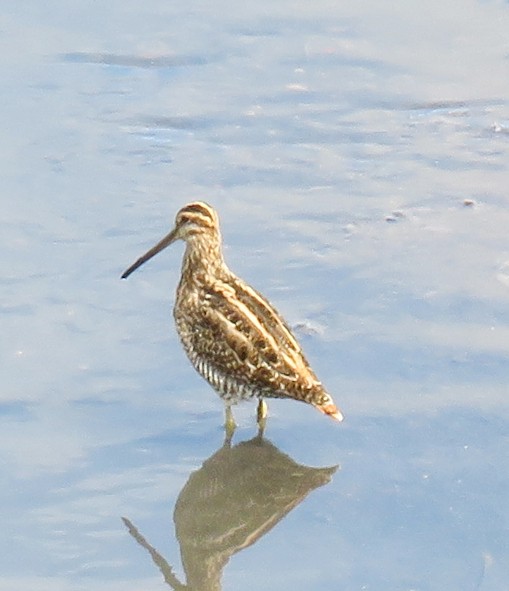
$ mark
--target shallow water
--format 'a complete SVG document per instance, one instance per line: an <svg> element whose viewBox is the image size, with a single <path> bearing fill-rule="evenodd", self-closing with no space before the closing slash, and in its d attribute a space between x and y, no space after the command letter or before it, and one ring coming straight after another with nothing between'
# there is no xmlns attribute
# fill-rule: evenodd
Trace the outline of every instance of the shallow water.
<svg viewBox="0 0 509 591"><path fill-rule="evenodd" d="M7 3L3 9L2 96L3 117L1 247L4 254L0 304L3 389L0 396L1 518L0 591L165 589L187 581L197 589L339 589L388 591L505 590L509 579L508 484L509 228L509 90L507 42L509 6L499 2L407 3L392 7L372 2L343 6L323 1L299 8L288 2L231 4L193 2L182 5L156 0L140 3ZM188 364L177 340L170 312L180 269L182 245L164 252L124 282L119 274L170 228L177 209L192 199L206 199L219 210L229 266L270 298L294 328L315 370L344 410L347 420L338 426L303 404L271 401L266 444L255 441L254 405L235 408L238 425L231 451L223 447L222 403ZM134 540L120 517L126 517L146 543ZM201 499L211 497L227 504L211 505L208 518ZM302 481L280 482L285 473L302 475ZM166 583L153 558L168 565ZM214 565L207 573L192 566ZM243 515L243 497L252 510ZM237 475L236 486L223 485Z"/></svg>

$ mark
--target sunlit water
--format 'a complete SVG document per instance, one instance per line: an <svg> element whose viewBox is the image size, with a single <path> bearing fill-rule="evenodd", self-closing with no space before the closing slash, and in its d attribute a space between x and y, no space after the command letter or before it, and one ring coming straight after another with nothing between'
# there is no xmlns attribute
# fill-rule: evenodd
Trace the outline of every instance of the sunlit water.
<svg viewBox="0 0 509 591"><path fill-rule="evenodd" d="M2 13L2 149L0 347L3 386L0 397L1 516L0 591L165 590L186 582L195 589L252 590L505 591L509 577L509 433L507 391L509 379L509 52L509 5L501 2L355 3L179 3L175 2L5 2ZM175 245L124 282L119 274L169 229L180 206L196 198L207 200L219 210L230 267L270 298L294 328L314 368L345 412L346 422L339 426L303 404L272 401L266 442L255 441L254 405L235 408L238 427L231 449L223 447L222 403L189 365L179 345L170 314L183 246Z"/></svg>

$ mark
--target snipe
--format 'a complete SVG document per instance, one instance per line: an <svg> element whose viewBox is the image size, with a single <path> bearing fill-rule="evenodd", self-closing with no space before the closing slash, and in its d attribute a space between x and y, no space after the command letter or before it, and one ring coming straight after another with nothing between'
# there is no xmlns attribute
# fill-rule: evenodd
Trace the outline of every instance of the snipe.
<svg viewBox="0 0 509 591"><path fill-rule="evenodd" d="M343 421L343 416L308 364L299 345L283 319L265 298L230 271L223 258L218 216L213 208L202 202L194 202L183 207L177 214L174 229L123 273L121 278L126 278L135 270L174 241L181 239L186 242L181 278L177 290L174 314L177 330L186 353L195 368L221 396L226 406L226 431L232 434L235 427L230 406L243 399L258 397L258 423L262 432L265 424L266 410L265 398L290 398L311 404L323 413L339 421Z"/></svg>

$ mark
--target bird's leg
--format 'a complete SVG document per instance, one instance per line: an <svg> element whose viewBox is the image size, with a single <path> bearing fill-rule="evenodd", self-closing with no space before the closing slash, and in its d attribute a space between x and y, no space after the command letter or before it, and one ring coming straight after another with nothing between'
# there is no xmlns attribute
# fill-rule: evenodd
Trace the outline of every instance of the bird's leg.
<svg viewBox="0 0 509 591"><path fill-rule="evenodd" d="M236 428L236 425L230 405L226 405L225 410L225 430L226 434L225 443L230 443Z"/></svg>
<svg viewBox="0 0 509 591"><path fill-rule="evenodd" d="M259 398L257 410L257 420L259 431L259 436L262 437L265 429L266 424L267 412L267 405L263 398Z"/></svg>

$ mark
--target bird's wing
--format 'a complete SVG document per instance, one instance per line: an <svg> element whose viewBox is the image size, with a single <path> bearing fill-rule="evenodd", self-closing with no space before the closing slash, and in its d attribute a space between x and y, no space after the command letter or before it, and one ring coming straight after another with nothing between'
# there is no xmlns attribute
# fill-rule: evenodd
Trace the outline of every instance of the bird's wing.
<svg viewBox="0 0 509 591"><path fill-rule="evenodd" d="M244 375L266 387L274 387L274 379L290 384L298 380L303 387L311 387L320 384L303 355L301 349L286 324L267 300L240 280L226 282L216 281L213 286L208 286L203 298L208 302L203 307L200 321L201 343L196 343L196 347L209 347L201 353L211 361L225 367L234 375L236 367Z"/></svg>

